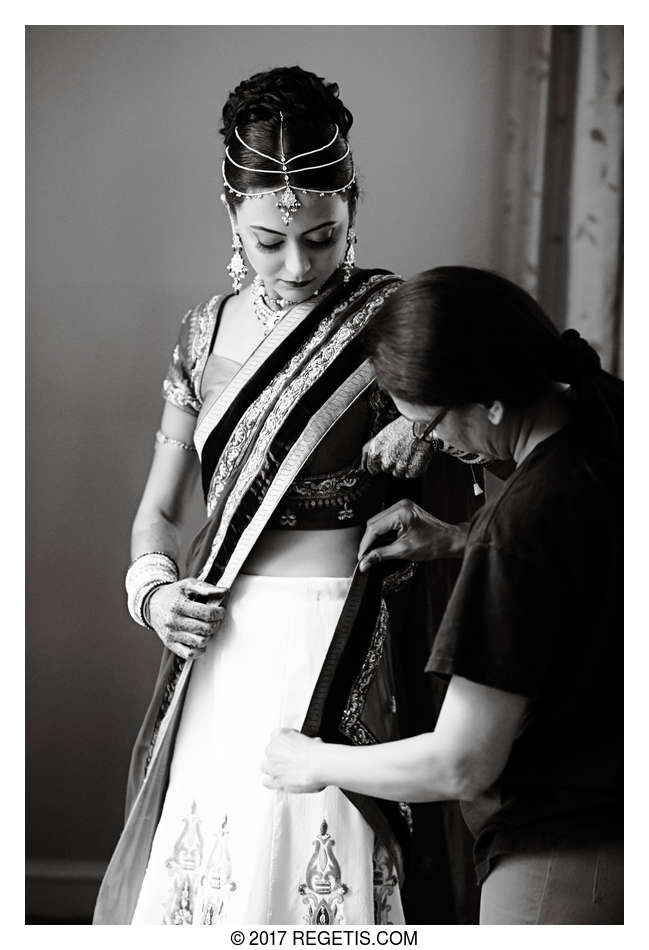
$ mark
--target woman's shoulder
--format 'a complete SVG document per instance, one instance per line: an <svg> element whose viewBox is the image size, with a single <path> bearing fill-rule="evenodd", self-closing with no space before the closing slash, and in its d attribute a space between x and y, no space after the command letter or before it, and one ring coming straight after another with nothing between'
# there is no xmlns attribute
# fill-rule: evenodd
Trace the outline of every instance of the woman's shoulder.
<svg viewBox="0 0 649 950"><path fill-rule="evenodd" d="M580 453L570 443L568 433L551 441L527 464L523 463L508 479L502 492L494 502L486 504L474 519L472 537L478 543L487 543L519 557L524 554L533 558L546 556L548 547L556 549L570 544L570 540L583 532L586 524L605 517L599 487L587 475L588 467Z"/></svg>
<svg viewBox="0 0 649 950"><path fill-rule="evenodd" d="M206 300L193 306L184 312L166 376L163 382L163 398L180 408L196 414L201 409L200 380L210 348L222 303L225 295L216 294Z"/></svg>
<svg viewBox="0 0 649 950"><path fill-rule="evenodd" d="M228 295L224 293L218 293L191 307L183 313L180 323L177 342L180 356L186 366L195 366L200 360L212 340L217 322L220 318L224 302Z"/></svg>
<svg viewBox="0 0 649 950"><path fill-rule="evenodd" d="M187 339L192 339L200 332L201 326L210 320L215 320L219 309L226 295L222 293L217 293L212 296L200 302L193 305L182 312L182 316L180 322L180 332Z"/></svg>

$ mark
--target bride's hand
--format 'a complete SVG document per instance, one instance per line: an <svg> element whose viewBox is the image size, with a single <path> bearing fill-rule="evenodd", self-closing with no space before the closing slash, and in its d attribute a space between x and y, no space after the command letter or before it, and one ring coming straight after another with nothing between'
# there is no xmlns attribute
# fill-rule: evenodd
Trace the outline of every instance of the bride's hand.
<svg viewBox="0 0 649 950"><path fill-rule="evenodd" d="M271 740L265 751L265 758L261 766L263 774L262 782L265 787L293 793L304 793L321 791L325 784L318 776L318 762L319 752L324 747L321 739L308 737L298 731L290 729L279 729L272 733Z"/></svg>
<svg viewBox="0 0 649 950"><path fill-rule="evenodd" d="M192 659L203 655L209 641L221 624L226 611L220 602L224 595L224 590L191 577L158 587L151 595L148 602L149 623L167 648L185 660Z"/></svg>
<svg viewBox="0 0 649 950"><path fill-rule="evenodd" d="M414 438L412 430L412 423L401 415L380 431L363 446L362 464L372 475L385 472L398 478L414 478L422 474L427 469L434 450L432 443Z"/></svg>

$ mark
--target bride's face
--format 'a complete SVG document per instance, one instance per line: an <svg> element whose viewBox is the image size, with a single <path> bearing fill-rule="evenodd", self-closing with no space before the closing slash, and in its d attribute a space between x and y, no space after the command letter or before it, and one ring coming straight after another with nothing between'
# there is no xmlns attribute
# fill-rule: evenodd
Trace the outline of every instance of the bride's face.
<svg viewBox="0 0 649 950"><path fill-rule="evenodd" d="M301 206L293 217L289 225L284 224L276 204L279 195L266 195L261 198L248 198L236 206L236 221L246 255L252 267L263 279L268 294L272 297L281 297L296 304L308 298L326 282L344 257L349 219L349 205L338 195L324 197L296 192Z"/></svg>

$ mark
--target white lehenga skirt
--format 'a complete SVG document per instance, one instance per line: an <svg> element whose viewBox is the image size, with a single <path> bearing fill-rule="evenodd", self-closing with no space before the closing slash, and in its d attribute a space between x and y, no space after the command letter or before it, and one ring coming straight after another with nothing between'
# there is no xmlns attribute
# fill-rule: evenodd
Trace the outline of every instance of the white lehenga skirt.
<svg viewBox="0 0 649 950"><path fill-rule="evenodd" d="M229 925L402 923L404 919L396 876L383 847L375 847L374 832L340 790L331 786L319 793L299 795L268 790L262 785L260 766L272 730L279 727L300 728L349 587L348 578L288 578L240 575L233 588L222 628L192 671L175 747L168 790L133 919L133 924Z"/></svg>

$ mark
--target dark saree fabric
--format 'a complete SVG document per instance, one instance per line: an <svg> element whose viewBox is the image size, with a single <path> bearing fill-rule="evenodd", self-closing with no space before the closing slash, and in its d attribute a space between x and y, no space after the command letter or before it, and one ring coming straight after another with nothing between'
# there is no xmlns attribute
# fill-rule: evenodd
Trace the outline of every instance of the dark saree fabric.
<svg viewBox="0 0 649 950"><path fill-rule="evenodd" d="M363 331L388 295L397 287L400 279L384 271L359 271L348 284L334 289L301 319L268 337L263 359L222 406L215 406L214 424L202 442L202 478L209 516L189 552L186 576L198 576L224 588L224 602L239 569L293 478L339 417L359 398L368 396L380 410L388 401L377 389L363 346ZM365 576L356 571L307 712L302 731L329 741L363 744L394 739L432 728L441 699L433 694L430 677L423 672L431 638L453 582L454 563L421 567L393 562L376 566ZM153 696L134 747L128 779L125 826L101 886L93 923L131 923L165 796L176 737L192 666L165 649ZM452 885L444 813L440 806L411 806L349 793L349 797L391 853L404 893L407 920L454 923L465 872L461 861L456 885ZM438 516L457 521L470 517L475 506L467 467L449 458L435 458L428 475L418 484L384 478L383 505L418 492Z"/></svg>

